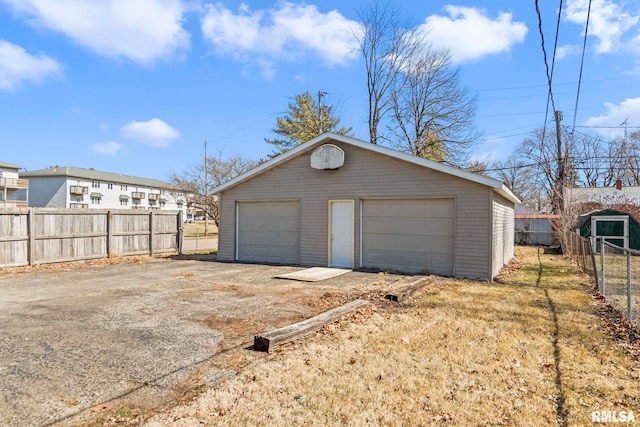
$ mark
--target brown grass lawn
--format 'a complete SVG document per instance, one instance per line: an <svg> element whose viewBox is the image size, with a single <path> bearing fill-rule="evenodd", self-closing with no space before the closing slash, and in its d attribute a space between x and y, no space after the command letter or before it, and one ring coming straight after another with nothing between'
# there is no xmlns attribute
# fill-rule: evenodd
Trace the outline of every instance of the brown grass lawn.
<svg viewBox="0 0 640 427"><path fill-rule="evenodd" d="M393 426L446 425L466 426L503 425L516 426L591 425L592 411L632 411L640 420L639 364L630 353L606 331L601 301L593 297L587 280L560 256L545 254L536 248L519 247L516 260L494 284L443 278L416 295L410 303L394 308L388 303L380 305L378 309L327 327L315 336L283 347L271 355L251 354L249 364L233 378L205 392L189 404L155 415L145 426L256 425L276 426L285 425L389 425Z"/></svg>
<svg viewBox="0 0 640 427"><path fill-rule="evenodd" d="M217 237L218 231L214 221L209 220L207 226L207 233L205 237L205 225L204 221L199 221L192 223L183 223L184 233L184 238L189 239Z"/></svg>

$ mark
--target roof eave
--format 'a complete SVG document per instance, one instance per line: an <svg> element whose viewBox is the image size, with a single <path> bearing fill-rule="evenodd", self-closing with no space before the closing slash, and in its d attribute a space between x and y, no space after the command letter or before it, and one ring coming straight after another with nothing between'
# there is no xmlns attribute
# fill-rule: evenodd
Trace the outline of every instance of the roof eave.
<svg viewBox="0 0 640 427"><path fill-rule="evenodd" d="M227 181L224 183L212 189L212 194L218 194L231 188L250 178L261 174L304 152L317 143L329 138L330 133L325 133L311 140L275 157L268 161L259 165L252 169Z"/></svg>
<svg viewBox="0 0 640 427"><path fill-rule="evenodd" d="M504 197L516 204L520 203L519 199L500 181L450 166L418 157L382 146L365 142L355 138L328 132L318 136L260 165L253 169L230 180L213 189L213 194L219 194L251 178L267 171L281 164L286 161L307 151L326 140L334 140L352 145L405 161L443 173L463 179L485 185L492 188Z"/></svg>
<svg viewBox="0 0 640 427"><path fill-rule="evenodd" d="M506 185L502 184L501 188L496 190L499 194L511 201L515 204L521 204L522 202Z"/></svg>

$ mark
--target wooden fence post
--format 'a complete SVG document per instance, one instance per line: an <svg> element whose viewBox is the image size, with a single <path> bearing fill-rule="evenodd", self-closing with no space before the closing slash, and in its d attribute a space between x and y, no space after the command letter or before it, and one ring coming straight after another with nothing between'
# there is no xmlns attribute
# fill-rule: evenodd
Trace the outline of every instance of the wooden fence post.
<svg viewBox="0 0 640 427"><path fill-rule="evenodd" d="M107 234L107 252L108 258L112 258L114 250L113 245L113 212L108 209L106 218L107 224L106 222Z"/></svg>
<svg viewBox="0 0 640 427"><path fill-rule="evenodd" d="M178 210L177 223L177 232L176 239L177 237L176 245L177 251L180 255L182 252L182 246L184 229L183 226L183 213L181 209L179 212Z"/></svg>
<svg viewBox="0 0 640 427"><path fill-rule="evenodd" d="M605 247L606 247L604 238L600 238L601 240L601 277L602 278L601 283L601 287L600 292L604 295L606 296L605 281L606 283L605 268Z"/></svg>
<svg viewBox="0 0 640 427"><path fill-rule="evenodd" d="M631 264L631 253L627 249L626 254L626 279L627 313L627 318L632 321L632 308L631 277L631 271L632 273Z"/></svg>
<svg viewBox="0 0 640 427"><path fill-rule="evenodd" d="M155 232L154 234L154 212L155 211L151 210L149 216L149 252L150 256L153 256L154 254Z"/></svg>
<svg viewBox="0 0 640 427"><path fill-rule="evenodd" d="M27 227L28 239L27 243L28 261L28 265L35 265L35 242L34 213L34 208L29 208L27 215Z"/></svg>

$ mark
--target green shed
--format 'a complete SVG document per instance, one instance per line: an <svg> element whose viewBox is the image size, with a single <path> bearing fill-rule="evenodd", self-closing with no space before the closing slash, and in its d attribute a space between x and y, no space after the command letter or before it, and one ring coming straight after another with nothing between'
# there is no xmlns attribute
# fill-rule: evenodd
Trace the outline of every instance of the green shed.
<svg viewBox="0 0 640 427"><path fill-rule="evenodd" d="M580 216L574 227L580 236L588 238L591 237L600 237L611 243L621 247L625 247L640 250L640 225L636 219L628 213L611 209L595 211Z"/></svg>

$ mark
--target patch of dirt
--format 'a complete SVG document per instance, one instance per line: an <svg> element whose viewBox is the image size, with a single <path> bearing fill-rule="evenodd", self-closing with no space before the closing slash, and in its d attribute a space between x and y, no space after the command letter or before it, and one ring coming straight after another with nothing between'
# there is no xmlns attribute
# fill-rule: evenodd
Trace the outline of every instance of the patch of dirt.
<svg viewBox="0 0 640 427"><path fill-rule="evenodd" d="M512 259L501 269L499 273L494 279L495 282L500 283L505 282L506 278L510 277L516 272L520 270L524 264L523 265L523 260L521 256L520 257L517 252Z"/></svg>
<svg viewBox="0 0 640 427"><path fill-rule="evenodd" d="M140 256L121 256L109 258L104 258L85 260L44 264L40 264L29 266L12 267L0 268L0 276L24 273L43 272L56 272L71 271L75 269L90 267L96 267L96 268L122 264L144 264L161 261L169 256L159 255L153 256L145 255Z"/></svg>

